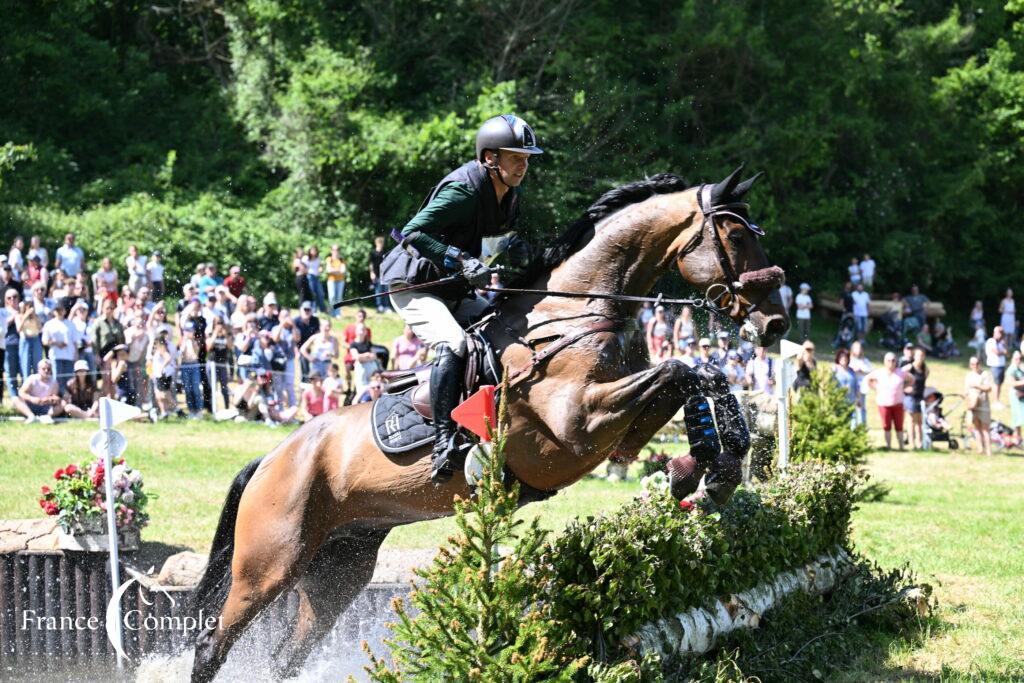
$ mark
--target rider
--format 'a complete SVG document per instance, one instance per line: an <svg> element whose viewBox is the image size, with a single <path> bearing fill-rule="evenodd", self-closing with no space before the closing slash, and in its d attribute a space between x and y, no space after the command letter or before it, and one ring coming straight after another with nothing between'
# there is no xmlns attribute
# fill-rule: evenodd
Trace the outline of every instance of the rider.
<svg viewBox="0 0 1024 683"><path fill-rule="evenodd" d="M430 393L436 433L431 477L436 483L450 479L456 467L456 427L450 415L461 399L467 351L465 331L457 319L469 322L477 318L490 303L472 288L489 286L493 270L480 261L483 238L504 234L514 229L519 215L520 186L527 172L531 155L542 154L531 127L521 118L508 114L486 120L476 134L476 158L448 174L432 191L416 215L402 228L402 242L389 253L382 264L381 279L392 289L434 281L453 274L462 274L459 280L427 289L390 294L394 309L424 343L435 350L435 359L430 376Z"/></svg>

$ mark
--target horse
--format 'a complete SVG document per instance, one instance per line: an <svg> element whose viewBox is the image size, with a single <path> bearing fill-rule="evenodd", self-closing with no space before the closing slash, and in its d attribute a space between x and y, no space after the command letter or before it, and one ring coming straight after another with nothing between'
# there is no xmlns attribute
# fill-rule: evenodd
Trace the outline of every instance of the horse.
<svg viewBox="0 0 1024 683"><path fill-rule="evenodd" d="M506 468L525 491L547 495L578 481L613 453L637 453L692 395L728 391L709 371L704 377L675 359L652 366L635 321L641 298L674 263L686 281L741 327L741 336L766 346L784 334L790 324L777 290L785 277L778 266L770 266L758 239L763 233L747 216L747 205L739 201L759 176L740 182L741 167L720 182L691 188L679 176L662 174L613 189L603 195L526 269L523 280L536 290L621 295L628 298L565 298L541 293L507 294L483 329L510 381L507 389ZM430 482L429 445L407 454L388 455L377 448L371 434L369 403L347 406L309 421L263 457L248 464L232 482L215 534L207 569L193 596L193 608L220 615L216 625L196 635L192 681L211 681L248 624L277 597L294 586L299 597L296 618L273 655L279 677L294 675L339 616L370 580L380 544L395 526L452 515L454 497L469 490L462 472L440 486ZM742 418L718 413L723 455L712 463L682 455L672 466L673 492L695 493L701 479L724 500L739 482L739 464L750 442L728 443L722 422ZM523 495L523 505L543 495Z"/></svg>

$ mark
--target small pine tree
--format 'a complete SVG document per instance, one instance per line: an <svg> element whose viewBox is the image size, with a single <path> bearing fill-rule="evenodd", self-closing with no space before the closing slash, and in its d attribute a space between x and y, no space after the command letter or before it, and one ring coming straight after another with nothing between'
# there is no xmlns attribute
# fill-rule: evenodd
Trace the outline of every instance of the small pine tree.
<svg viewBox="0 0 1024 683"><path fill-rule="evenodd" d="M791 410L791 432L790 459L794 461L818 460L857 466L863 465L870 448L867 431L864 425L852 426L855 408L848 400L847 391L839 385L829 367L819 367L811 376L810 385L803 389Z"/></svg>
<svg viewBox="0 0 1024 683"><path fill-rule="evenodd" d="M404 601L396 599L394 605L399 621L393 625L394 637L387 641L394 667L369 652L371 663L367 670L373 680L383 683L444 680L501 682L570 681L590 662L585 658L575 659L568 644L552 641L553 623L546 607L540 602L532 568L542 553L546 534L535 517L529 524L515 518L519 495L518 482L507 489L503 482L505 432L499 429L474 498L455 500L455 521L459 531L440 551L430 567L416 572L423 582L412 590L407 601L419 612L412 617ZM506 425L504 399L499 409L499 425Z"/></svg>

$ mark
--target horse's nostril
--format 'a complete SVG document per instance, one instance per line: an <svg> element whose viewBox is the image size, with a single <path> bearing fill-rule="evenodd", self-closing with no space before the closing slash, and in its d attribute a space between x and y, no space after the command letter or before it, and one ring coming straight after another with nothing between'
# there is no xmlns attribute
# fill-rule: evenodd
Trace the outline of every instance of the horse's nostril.
<svg viewBox="0 0 1024 683"><path fill-rule="evenodd" d="M770 335L780 335L786 332L789 326L783 316L772 316L769 320L766 326L766 332Z"/></svg>

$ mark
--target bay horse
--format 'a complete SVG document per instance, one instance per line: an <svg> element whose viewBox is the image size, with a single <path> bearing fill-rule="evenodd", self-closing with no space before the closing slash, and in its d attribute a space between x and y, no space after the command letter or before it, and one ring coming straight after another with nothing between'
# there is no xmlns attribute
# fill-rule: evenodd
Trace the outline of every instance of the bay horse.
<svg viewBox="0 0 1024 683"><path fill-rule="evenodd" d="M379 547L392 527L453 514L453 496L469 491L462 472L441 486L431 483L429 445L407 454L387 455L376 447L370 431L370 402L344 407L306 423L268 454L246 466L232 484L216 530L208 566L193 598L193 608L220 615L219 624L196 636L192 681L211 681L247 625L281 593L295 587L299 596L297 618L273 657L281 677L293 675L343 611L371 579ZM528 491L553 492L578 481L614 452L637 453L693 394L728 390L710 372L704 377L674 358L651 367L643 335L635 330L639 302L610 299L569 299L536 294L509 294L483 329L508 375L520 375L508 388L507 469ZM789 322L777 291L783 280L782 270L768 263L741 198L758 176L739 183L739 168L721 182L690 188L677 176L664 174L607 191L536 260L525 280L536 289L644 296L674 263L688 283L717 302L718 308L742 326L741 336L767 346L789 329ZM739 482L739 465L748 445L729 444L719 414L723 457L709 464L684 455L674 465L673 493L694 493L700 480L716 477L717 494L726 499ZM559 349L545 356L544 344Z"/></svg>

